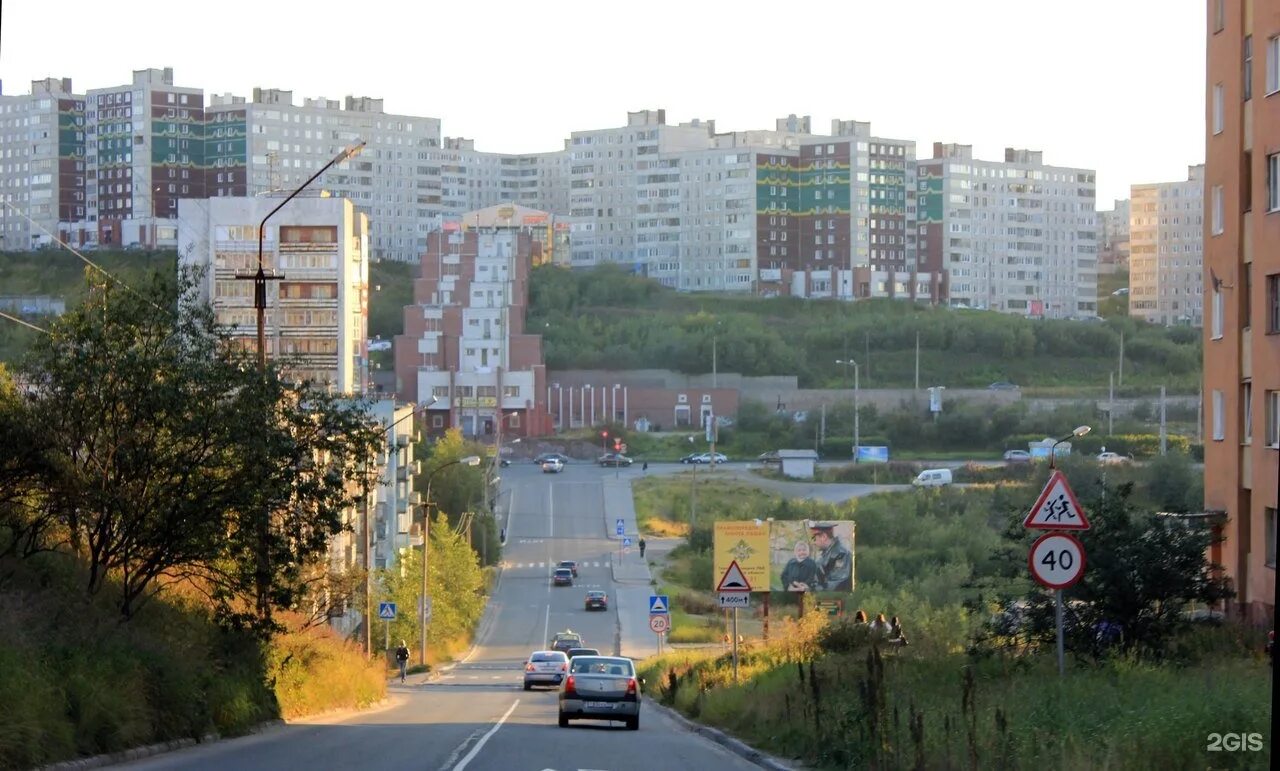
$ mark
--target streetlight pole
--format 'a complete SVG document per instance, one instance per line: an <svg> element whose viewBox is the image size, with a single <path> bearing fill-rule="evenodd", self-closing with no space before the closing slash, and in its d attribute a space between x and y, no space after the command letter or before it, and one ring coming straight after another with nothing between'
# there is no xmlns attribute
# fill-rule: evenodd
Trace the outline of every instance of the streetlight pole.
<svg viewBox="0 0 1280 771"><path fill-rule="evenodd" d="M263 269L263 250L264 230L267 220L333 165L356 155L366 145L362 142L346 148L292 193L263 218L258 229L258 270L251 274L237 274L236 279L253 280L257 326L258 363L260 372L265 376L266 366L265 331L266 281L283 279L283 275L272 272L269 276ZM269 538L270 516L269 512L262 512L256 525L257 535L255 581L257 597L257 612L260 620L269 620L271 616L269 595L270 567L267 543Z"/></svg>
<svg viewBox="0 0 1280 771"><path fill-rule="evenodd" d="M855 464L858 459L858 452L860 445L860 430L859 399L860 392L859 383L859 369L858 364L855 360L851 359L836 360L836 364L844 364L846 372L846 384L848 379L848 367L851 363L854 368L854 435L852 452Z"/></svg>
<svg viewBox="0 0 1280 771"><path fill-rule="evenodd" d="M1050 456L1050 469L1056 469L1056 447L1061 444L1073 438L1081 437L1087 434L1091 431L1091 427L1086 425L1082 425L1073 430L1073 432L1055 441L1051 447Z"/></svg>
<svg viewBox="0 0 1280 771"><path fill-rule="evenodd" d="M462 464L473 467L479 465L481 459L477 456L473 455L445 462L428 473L426 491L423 507L423 528L422 533L423 543L422 576L419 614L420 618L420 662L425 668L427 645L428 573L429 538L431 498L431 486L434 476L442 470L451 466Z"/></svg>

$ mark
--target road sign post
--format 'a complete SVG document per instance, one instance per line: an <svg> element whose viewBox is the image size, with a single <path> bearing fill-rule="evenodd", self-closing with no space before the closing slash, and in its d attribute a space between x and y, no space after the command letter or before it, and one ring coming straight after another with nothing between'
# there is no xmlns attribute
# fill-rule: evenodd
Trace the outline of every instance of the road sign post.
<svg viewBox="0 0 1280 771"><path fill-rule="evenodd" d="M749 606L751 587L750 583L735 559L731 562L717 585L717 592L720 598L721 607L725 607L725 596L740 595L743 599L740 603L732 605L732 646L734 683L738 683L739 675L738 623L738 607Z"/></svg>
<svg viewBox="0 0 1280 771"><path fill-rule="evenodd" d="M1065 663L1063 591L1081 579L1085 565L1084 546L1072 534L1060 532L1047 532L1038 538L1031 547L1028 558L1029 568L1035 579L1044 586L1054 591L1057 660L1060 677L1065 677ZM1054 531L1084 531L1090 528L1089 521L1062 471L1054 468L1039 497L1024 519L1024 528Z"/></svg>

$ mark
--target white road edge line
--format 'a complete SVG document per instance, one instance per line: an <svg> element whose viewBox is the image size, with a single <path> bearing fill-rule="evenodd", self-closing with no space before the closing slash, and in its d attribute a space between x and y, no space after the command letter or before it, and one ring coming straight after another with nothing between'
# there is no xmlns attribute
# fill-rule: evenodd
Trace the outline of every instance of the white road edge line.
<svg viewBox="0 0 1280 771"><path fill-rule="evenodd" d="M463 771L467 766L476 756L487 742L497 731L509 717L519 704L519 699L516 699L507 711L493 726L476 744L471 750L457 765L453 767L452 771Z"/></svg>
<svg viewBox="0 0 1280 771"><path fill-rule="evenodd" d="M544 623L544 631L543 640L549 640L549 620L550 606L549 603L546 607L546 611Z"/></svg>

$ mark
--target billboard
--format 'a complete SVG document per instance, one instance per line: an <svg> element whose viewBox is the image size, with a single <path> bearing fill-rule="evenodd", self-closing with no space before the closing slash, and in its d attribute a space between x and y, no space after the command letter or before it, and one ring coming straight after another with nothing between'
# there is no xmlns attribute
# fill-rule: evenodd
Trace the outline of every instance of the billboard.
<svg viewBox="0 0 1280 771"><path fill-rule="evenodd" d="M769 541L769 551L773 580L770 588L775 591L809 592L828 591L851 592L854 587L854 543L855 523L851 521L801 521L773 521Z"/></svg>
<svg viewBox="0 0 1280 771"><path fill-rule="evenodd" d="M769 523L752 520L735 521L716 521L714 531L713 585L707 588L714 590L732 562L736 561L752 587L752 591L762 592L770 589L770 566Z"/></svg>
<svg viewBox="0 0 1280 771"><path fill-rule="evenodd" d="M887 463L889 460L889 446L868 446L858 445L856 460L861 463Z"/></svg>

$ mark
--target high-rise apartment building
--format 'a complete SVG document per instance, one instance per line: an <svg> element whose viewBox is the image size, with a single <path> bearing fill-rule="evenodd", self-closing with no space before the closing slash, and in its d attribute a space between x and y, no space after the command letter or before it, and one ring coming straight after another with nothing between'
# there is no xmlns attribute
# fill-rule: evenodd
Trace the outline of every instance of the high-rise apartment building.
<svg viewBox="0 0 1280 771"><path fill-rule="evenodd" d="M534 233L522 223L504 227L487 215L476 219L477 229L442 231L430 234L420 277L414 281L414 304L404 308L404 333L394 340L398 393L410 401L436 400L426 409L428 431L435 436L455 426L466 435L484 441L501 436L537 436L552 430L544 399L546 385L540 335L524 333L529 271L541 252Z"/></svg>
<svg viewBox="0 0 1280 771"><path fill-rule="evenodd" d="M932 159L917 162L918 251L920 267L933 271L944 270L950 275L950 304L1042 317L1059 318L1096 315L1096 290L1097 228L1095 218L1095 171L1044 165L1041 152L1008 148L1003 162L974 159L971 146L935 143Z"/></svg>
<svg viewBox="0 0 1280 771"><path fill-rule="evenodd" d="M1206 310L1204 323L1205 507L1218 520L1223 541L1211 547L1211 558L1223 566L1237 593L1230 607L1254 623L1270 623L1275 611L1277 509L1280 480L1280 0L1207 0L1206 143L1203 288Z"/></svg>
<svg viewBox="0 0 1280 771"><path fill-rule="evenodd" d="M1129 312L1131 316L1160 324L1188 324L1198 326L1202 323L1204 165L1190 166L1186 181L1135 185L1131 186L1129 238L1130 249Z"/></svg>
<svg viewBox="0 0 1280 771"><path fill-rule="evenodd" d="M1099 227L1098 247L1099 251L1099 273L1103 270L1103 265L1120 267L1128 265L1129 251L1130 199L1118 199L1114 201L1112 210L1097 211Z"/></svg>
<svg viewBox="0 0 1280 771"><path fill-rule="evenodd" d="M32 82L30 94L13 96L0 95L0 250L27 250L51 244L54 236L69 240L68 228L59 228L59 223L80 221L86 217L85 183L84 96L73 93L70 78L49 78Z"/></svg>
<svg viewBox="0 0 1280 771"><path fill-rule="evenodd" d="M89 90L86 95L86 184L88 241L101 246L119 247L136 244L173 248L177 242L178 200L204 198L204 132L205 126L203 90L175 85L172 68L135 70L130 84Z"/></svg>
<svg viewBox="0 0 1280 771"><path fill-rule="evenodd" d="M296 377L330 384L337 393L365 394L367 378L368 220L348 199L298 196L271 218L263 232L263 266L281 277L268 283L266 321L267 356L282 363ZM211 304L220 322L228 327L238 342L249 350L257 349L257 325L253 281L239 277L257 271L258 230L261 220L283 200L283 195L257 197L220 197L180 202L178 247L180 264L206 268L200 297Z"/></svg>

